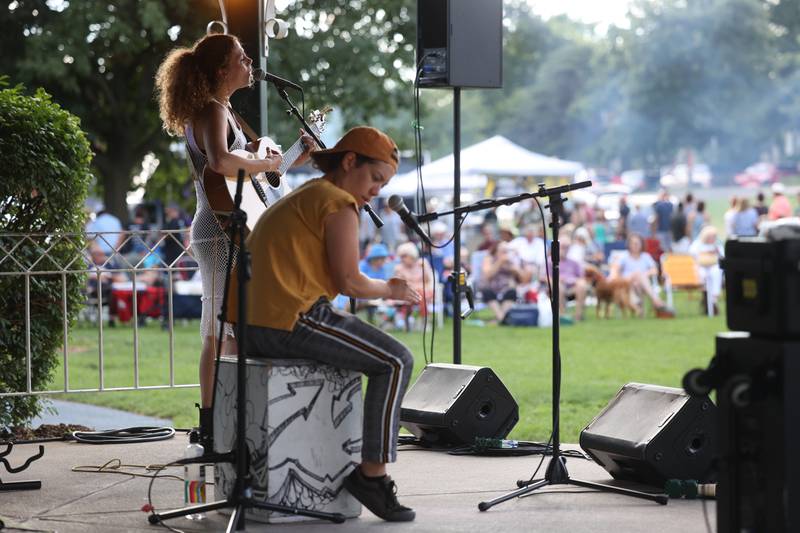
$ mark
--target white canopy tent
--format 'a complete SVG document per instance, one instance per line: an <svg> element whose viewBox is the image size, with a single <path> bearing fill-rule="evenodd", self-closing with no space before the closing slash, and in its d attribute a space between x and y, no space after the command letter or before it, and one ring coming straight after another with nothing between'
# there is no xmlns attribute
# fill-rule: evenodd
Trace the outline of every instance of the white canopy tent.
<svg viewBox="0 0 800 533"><path fill-rule="evenodd" d="M498 135L461 150L461 189L466 190L484 188L489 177L569 176L573 176L584 168L581 163L546 156L532 152L516 144ZM422 166L423 181L426 192L432 193L453 190L454 158L452 154ZM417 188L417 171L413 170L407 173L395 176L383 190L381 196L396 194L403 196L413 195Z"/></svg>

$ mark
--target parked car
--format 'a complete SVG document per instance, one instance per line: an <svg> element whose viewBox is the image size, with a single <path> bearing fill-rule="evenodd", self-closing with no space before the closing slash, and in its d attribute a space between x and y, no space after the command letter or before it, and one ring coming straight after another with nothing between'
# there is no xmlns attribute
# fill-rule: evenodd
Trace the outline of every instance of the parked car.
<svg viewBox="0 0 800 533"><path fill-rule="evenodd" d="M688 165L684 164L679 164L672 167L662 167L660 183L663 187L685 186L689 185L689 180L690 170ZM713 177L710 168L704 164L695 164L691 169L692 184L706 187L710 187Z"/></svg>
<svg viewBox="0 0 800 533"><path fill-rule="evenodd" d="M760 162L750 166L734 177L734 182L740 186L751 187L758 187L775 183L779 180L779 175L778 168L773 164L764 162Z"/></svg>

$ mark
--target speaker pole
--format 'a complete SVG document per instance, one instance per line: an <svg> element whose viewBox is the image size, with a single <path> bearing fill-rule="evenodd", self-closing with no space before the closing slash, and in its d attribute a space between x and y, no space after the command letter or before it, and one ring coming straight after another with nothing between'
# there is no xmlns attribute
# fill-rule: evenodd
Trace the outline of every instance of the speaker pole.
<svg viewBox="0 0 800 533"><path fill-rule="evenodd" d="M480 502L478 506L480 511L486 511L495 505L550 485L567 484L651 500L663 505L667 505L668 497L664 494L653 494L574 479L569 476L565 459L561 454L560 445L560 397L561 375L560 338L559 274L560 254L559 227L563 216L563 198L557 187L548 192L544 184L540 184L537 196L548 198L551 217L552 240L551 245L552 280L551 308L553 317L552 332L552 366L553 370L552 383L552 455L543 479L517 482L519 489L489 501Z"/></svg>
<svg viewBox="0 0 800 533"><path fill-rule="evenodd" d="M454 114L453 118L454 126L453 138L454 150L454 178L453 207L457 209L460 205L460 181L461 167L460 162L461 140L461 88L457 86L453 88L454 106ZM456 281L453 285L453 364L461 364L461 342L462 326L460 318L461 310L460 284ZM454 247L453 271L457 273L461 270L460 253L461 249L459 215L454 212L453 217L454 235L453 239Z"/></svg>

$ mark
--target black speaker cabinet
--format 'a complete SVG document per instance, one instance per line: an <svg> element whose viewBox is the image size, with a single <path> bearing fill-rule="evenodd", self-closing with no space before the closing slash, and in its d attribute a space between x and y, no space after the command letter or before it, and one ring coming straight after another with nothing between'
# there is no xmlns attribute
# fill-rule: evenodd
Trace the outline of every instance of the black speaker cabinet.
<svg viewBox="0 0 800 533"><path fill-rule="evenodd" d="M580 446L616 479L633 480L662 488L667 478L710 481L710 467L716 448L716 408L709 398L690 397L682 389L635 383L629 383L623 387L610 402L580 434Z"/></svg>
<svg viewBox="0 0 800 533"><path fill-rule="evenodd" d="M745 531L783 533L800 531L800 422L800 341L785 341L756 337L740 331L717 334L713 374L716 384L719 413L719 456L723 459L720 464L717 495L717 530L721 532Z"/></svg>
<svg viewBox="0 0 800 533"><path fill-rule="evenodd" d="M446 364L432 364L425 367L415 384L407 392L401 408L401 424L417 437L429 444L445 446L472 444L475 437L504 438L519 420L518 406L508 390L494 372L488 367Z"/></svg>
<svg viewBox="0 0 800 533"><path fill-rule="evenodd" d="M420 87L502 88L502 0L417 0L417 62L422 70L419 81Z"/></svg>
<svg viewBox="0 0 800 533"><path fill-rule="evenodd" d="M800 339L800 239L770 241L760 238L742 238L726 241L724 265L726 285L727 326L734 331L746 331L759 335L783 339L790 338Z"/></svg>

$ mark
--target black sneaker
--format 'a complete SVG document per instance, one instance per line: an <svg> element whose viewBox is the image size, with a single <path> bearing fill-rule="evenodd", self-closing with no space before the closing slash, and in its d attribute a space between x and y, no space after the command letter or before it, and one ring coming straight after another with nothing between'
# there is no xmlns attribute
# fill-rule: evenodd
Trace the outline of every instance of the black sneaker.
<svg viewBox="0 0 800 533"><path fill-rule="evenodd" d="M361 469L356 467L351 474L344 479L343 485L352 495L378 517L384 520L400 522L415 520L415 511L398 503L396 496L396 484L388 475L378 479L368 478L362 474Z"/></svg>

